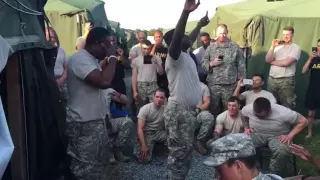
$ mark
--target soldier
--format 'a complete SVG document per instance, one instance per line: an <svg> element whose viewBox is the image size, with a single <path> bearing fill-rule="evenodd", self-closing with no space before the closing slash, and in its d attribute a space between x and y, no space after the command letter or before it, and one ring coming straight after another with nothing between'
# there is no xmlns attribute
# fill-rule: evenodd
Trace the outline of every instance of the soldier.
<svg viewBox="0 0 320 180"><path fill-rule="evenodd" d="M166 44L170 44L166 61L165 68L167 74L169 85L170 95L168 99L168 104L164 114L166 129L168 136L167 140L169 152L167 167L169 180L182 180L186 178L189 170L194 140L194 126L196 121L195 112L196 107L201 100L201 87L195 63L187 51L196 39L199 33L201 28L209 23L209 20L207 15L201 19L195 29L191 32L190 37L185 35L185 27L189 14L199 6L200 2L196 3L195 0L186 0L183 11L175 29L166 33L164 37Z"/></svg>
<svg viewBox="0 0 320 180"><path fill-rule="evenodd" d="M244 134L240 134L231 134L227 136L221 138L217 140L210 144L210 148L212 149L211 156L204 161L204 164L208 166L215 167L216 171L216 176L220 176L215 179L232 180L283 180L280 176L273 174L263 174L257 169L256 164L256 154L255 147L250 137Z"/></svg>
<svg viewBox="0 0 320 180"><path fill-rule="evenodd" d="M227 38L228 32L227 26L224 24L222 24L217 26L217 37L216 41L208 47L206 51L203 59L201 63L203 68L208 72L207 81L211 94L211 106L210 111L216 116L221 112L219 107L221 100L223 105L224 111L227 107L227 102L228 98L232 96L234 89L236 85L237 79L246 78L246 68L244 56L242 51L239 46Z"/></svg>
<svg viewBox="0 0 320 180"><path fill-rule="evenodd" d="M280 104L292 109L295 109L295 104L296 96L294 92L295 86L295 78L294 78L296 70L296 62L300 59L301 51L300 47L292 42L294 34L294 29L291 27L285 27L283 30L283 37L282 41L280 40L273 40L272 44L266 56L266 62L271 64L269 75L268 84L268 89L276 98Z"/></svg>
<svg viewBox="0 0 320 180"><path fill-rule="evenodd" d="M159 56L154 55L150 55L151 49L151 42L147 40L146 40L142 42L142 48L144 56L139 56L133 60L132 65L131 63L132 69L132 79L133 97L136 103L137 107L137 112L139 112L139 109L144 105L148 103L153 101L153 98L155 90L158 89L157 80L157 74L163 75L164 71L162 67L162 62Z"/></svg>
<svg viewBox="0 0 320 180"><path fill-rule="evenodd" d="M244 117L244 123L245 133L251 136L253 142L256 147L263 147L268 146L272 152L272 156L270 162L270 171L276 174L283 175L286 173L286 167L288 159L289 152L288 151L288 145L293 141L294 137L304 129L307 125L307 121L305 117L298 113L290 109L278 104L272 103L267 99L263 97L260 97L255 100L253 104L246 105L242 110L242 114Z"/></svg>
<svg viewBox="0 0 320 180"><path fill-rule="evenodd" d="M121 162L125 162L129 161L130 158L123 155L123 152L124 148L128 147L131 141L133 125L133 121L128 117L125 117L113 118L110 109L111 100L118 103L125 105L129 105L129 101L126 95L118 93L118 92L111 88L104 90L106 101L107 107L106 124L110 123L110 127L108 127L108 131L109 137L111 140L111 145L109 157L109 163L114 164L116 161L116 159Z"/></svg>
<svg viewBox="0 0 320 180"><path fill-rule="evenodd" d="M137 127L138 141L135 146L134 153L140 163L149 163L152 159L152 154L155 143L159 142L162 143L166 141L167 136L164 125L164 119L163 115L165 107L164 104L166 98L165 95L165 90L161 89L156 90L154 95L153 102L146 105L142 107L138 115L138 123Z"/></svg>
<svg viewBox="0 0 320 180"><path fill-rule="evenodd" d="M214 116L208 111L210 103L210 93L208 88L205 84L201 82L201 90L202 100L199 104L196 109L197 117L197 125L198 133L196 139L195 147L197 151L201 154L205 155L208 153L206 148L204 146L209 137L212 133L212 128L214 124Z"/></svg>
<svg viewBox="0 0 320 180"><path fill-rule="evenodd" d="M67 154L71 156L70 170L78 180L99 179L103 179L106 172L104 164L107 159L106 153L108 149L108 133L105 125L106 103L102 98L105 95L103 89L110 88L114 76L117 57L116 47L112 46L108 36L112 36L111 32L101 27L96 27L90 31L86 39L85 48L78 51L70 58L68 68L68 77L67 81L70 98L67 103L68 103L66 122L66 134L68 137L68 147ZM108 65L102 70L98 62L99 59L103 59L107 56Z"/></svg>
<svg viewBox="0 0 320 180"><path fill-rule="evenodd" d="M204 55L207 48L210 44L211 39L209 34L205 32L204 32L200 34L200 39L202 46L197 49L194 50L193 53L196 57L197 62L198 66L197 65L198 70L199 78L201 82L206 84L207 72L202 68L201 63L202 60Z"/></svg>
<svg viewBox="0 0 320 180"><path fill-rule="evenodd" d="M137 36L139 43L132 47L129 53L129 59L132 60L139 56L143 55L142 50L142 43L145 39L146 41L146 34L143 32L141 31L137 33Z"/></svg>

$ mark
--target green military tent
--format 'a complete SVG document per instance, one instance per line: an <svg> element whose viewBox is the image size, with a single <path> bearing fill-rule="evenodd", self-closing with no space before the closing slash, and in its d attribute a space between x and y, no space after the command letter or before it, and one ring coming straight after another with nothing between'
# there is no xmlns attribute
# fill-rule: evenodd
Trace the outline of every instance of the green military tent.
<svg viewBox="0 0 320 180"><path fill-rule="evenodd" d="M296 79L296 92L298 97L297 106L297 111L304 112L303 104L305 93L308 83L308 75L301 75L301 69L307 58L307 56L311 51L311 47L316 45L317 40L320 38L320 15L316 7L320 6L320 0L288 0L268 2L265 0L248 0L246 1L224 6L218 7L216 14L211 20L210 24L204 29L212 35L214 35L217 24L223 23L228 25L229 30L229 34L232 40L236 42L243 47L250 47L252 50L252 55L247 64L249 77L256 73L263 72L267 77L270 66L265 61L265 56L270 46L273 39L277 38L281 38L282 30L285 26L292 26L295 30L294 43L298 44L301 47L302 51L301 57L297 64Z"/></svg>
<svg viewBox="0 0 320 180"><path fill-rule="evenodd" d="M109 24L105 11L104 6L104 2L99 0L48 0L48 1L45 7L45 11L53 27L57 32L61 45L66 51L69 56L73 54L76 50L75 45L77 38L84 33L83 25L86 20L92 20L95 22L95 26L98 26L108 28Z"/></svg>

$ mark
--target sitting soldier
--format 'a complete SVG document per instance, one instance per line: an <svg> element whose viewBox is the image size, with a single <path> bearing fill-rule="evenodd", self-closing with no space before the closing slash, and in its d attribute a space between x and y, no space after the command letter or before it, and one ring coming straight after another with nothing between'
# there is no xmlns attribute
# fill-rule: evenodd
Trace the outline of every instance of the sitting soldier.
<svg viewBox="0 0 320 180"><path fill-rule="evenodd" d="M264 76L260 74L255 74L257 75L253 75L252 80L253 81L252 86L252 90L243 92L242 94L238 94L240 93L240 89L246 85L243 83L243 79L239 80L236 88L233 95L237 97L241 100L245 100L246 104L247 105L253 103L256 98L261 97L267 98L271 103L277 103L276 99L273 95L273 94L267 91L263 90L264 80Z"/></svg>
<svg viewBox="0 0 320 180"><path fill-rule="evenodd" d="M216 123L213 135L213 139L212 139L207 142L207 146L217 139L223 136L224 136L231 134L244 132L242 120L243 122L243 117L240 112L240 101L237 97L233 96L228 99L227 110L217 116L216 121Z"/></svg>
<svg viewBox="0 0 320 180"><path fill-rule="evenodd" d="M227 136L221 138L210 144L210 147L212 150L211 156L204 161L204 164L208 166L215 167L216 171L215 170L217 179L230 180L283 180L280 176L273 174L264 174L259 171L256 166L256 154L255 147L250 137L244 134L240 134L231 134Z"/></svg>
<svg viewBox="0 0 320 180"><path fill-rule="evenodd" d="M133 122L129 117L125 117L113 118L110 112L110 106L111 100L118 103L126 105L130 103L126 95L121 94L117 92L114 89L110 88L105 90L105 94L106 98L107 108L106 123L110 140L111 140L111 144L109 160L110 164L114 164L116 161L116 159L121 162L126 162L130 160L130 158L123 155L123 149L126 148L131 141L133 126Z"/></svg>
<svg viewBox="0 0 320 180"><path fill-rule="evenodd" d="M138 116L138 122L137 129L138 141L135 146L134 150L134 154L138 159L139 163L149 163L152 159L152 153L154 146L157 142L164 143L166 142L167 136L165 129L164 122L164 117L163 115L165 108L164 104L165 100L165 90L161 89L156 89L153 99L153 102L145 105L140 109Z"/></svg>
<svg viewBox="0 0 320 180"><path fill-rule="evenodd" d="M195 145L196 150L201 154L205 155L208 153L207 149L203 146L208 140L208 138L212 132L212 128L214 124L214 116L208 111L210 103L210 93L209 88L205 84L201 82L201 86L202 100L197 107L196 111L197 115L197 124L198 134L196 138L197 139Z"/></svg>
<svg viewBox="0 0 320 180"><path fill-rule="evenodd" d="M288 160L289 155L288 146L292 141L296 135L302 131L307 125L307 121L305 117L294 111L290 109L280 105L272 103L267 99L263 97L260 97L255 100L253 104L249 104L242 109L242 114L245 118L244 125L245 129L245 133L251 136L253 142L256 148L268 146L272 152L272 156L270 162L270 170L274 173L285 177L286 168Z"/></svg>

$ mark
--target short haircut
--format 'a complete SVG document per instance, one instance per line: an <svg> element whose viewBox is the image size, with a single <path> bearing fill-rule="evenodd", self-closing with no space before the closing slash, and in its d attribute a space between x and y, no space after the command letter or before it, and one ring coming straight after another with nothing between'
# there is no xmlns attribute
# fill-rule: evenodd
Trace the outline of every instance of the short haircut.
<svg viewBox="0 0 320 180"><path fill-rule="evenodd" d="M219 24L218 23L217 28L220 27L222 27L227 30L228 30L228 26L225 24Z"/></svg>
<svg viewBox="0 0 320 180"><path fill-rule="evenodd" d="M256 99L253 104L253 109L255 113L267 112L271 110L271 104L269 100L263 97L260 97Z"/></svg>
<svg viewBox="0 0 320 180"><path fill-rule="evenodd" d="M253 155L255 156L251 156L242 158L234 158L230 159L225 163L229 166L233 165L234 164L236 160L243 162L248 169L254 169L256 166L256 155Z"/></svg>
<svg viewBox="0 0 320 180"><path fill-rule="evenodd" d="M157 33L159 33L163 35L163 32L160 30L156 30L155 32L154 30L154 35Z"/></svg>
<svg viewBox="0 0 320 180"><path fill-rule="evenodd" d="M290 26L286 26L288 27L284 27L283 30L287 31L291 31L293 35L294 33L294 28Z"/></svg>
<svg viewBox="0 0 320 180"><path fill-rule="evenodd" d="M141 44L148 45L146 46L151 46L153 44L148 40L143 40Z"/></svg>
<svg viewBox="0 0 320 180"><path fill-rule="evenodd" d="M264 76L263 75L258 73L259 74L255 74L251 77L259 77L263 80L261 81L264 81Z"/></svg>
<svg viewBox="0 0 320 180"><path fill-rule="evenodd" d="M164 93L164 95L166 95L166 91L162 88L160 88L156 89L156 91L154 93L154 97L156 93L159 92Z"/></svg>
<svg viewBox="0 0 320 180"><path fill-rule="evenodd" d="M319 38L317 42L318 42L319 44L320 40Z"/></svg>
<svg viewBox="0 0 320 180"><path fill-rule="evenodd" d="M240 104L240 102L239 98L235 96L231 96L228 100L228 102L238 102L236 103Z"/></svg>
<svg viewBox="0 0 320 180"><path fill-rule="evenodd" d="M201 34L200 32L200 37L206 36L207 37L210 39L210 35L206 32L202 32Z"/></svg>
<svg viewBox="0 0 320 180"><path fill-rule="evenodd" d="M106 29L102 27L93 27L95 28L91 29L87 36L86 41L86 46L89 46L97 43L101 41L106 37L112 35L112 32L111 32Z"/></svg>

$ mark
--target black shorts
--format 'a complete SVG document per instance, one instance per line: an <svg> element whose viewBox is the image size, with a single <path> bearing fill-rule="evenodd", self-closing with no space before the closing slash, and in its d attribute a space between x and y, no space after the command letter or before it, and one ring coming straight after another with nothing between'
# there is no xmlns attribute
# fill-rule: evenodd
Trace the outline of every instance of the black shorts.
<svg viewBox="0 0 320 180"><path fill-rule="evenodd" d="M308 89L306 94L305 101L305 108L307 108L309 110L313 110L320 109L320 91L312 91Z"/></svg>

